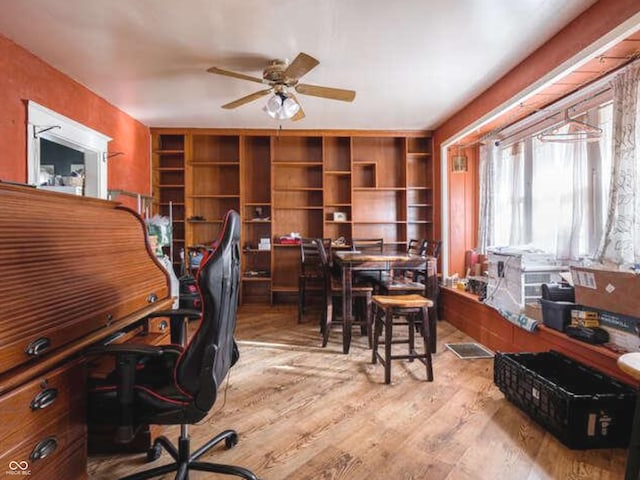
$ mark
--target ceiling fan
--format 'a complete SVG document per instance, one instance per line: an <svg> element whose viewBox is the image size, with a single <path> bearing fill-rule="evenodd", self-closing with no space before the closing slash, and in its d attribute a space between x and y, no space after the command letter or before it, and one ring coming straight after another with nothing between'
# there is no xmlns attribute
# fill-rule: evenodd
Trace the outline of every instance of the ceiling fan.
<svg viewBox="0 0 640 480"><path fill-rule="evenodd" d="M299 83L300 78L318 65L319 61L307 54L301 52L290 64L281 60L274 60L264 69L262 78L255 77L215 67L207 69L208 73L218 74L268 85L269 88L255 92L226 104L221 107L227 109L233 109L267 95L273 94L263 109L273 118L299 120L305 117L304 111L293 93L288 90L293 88L297 93L336 100L350 102L354 100L356 91Z"/></svg>

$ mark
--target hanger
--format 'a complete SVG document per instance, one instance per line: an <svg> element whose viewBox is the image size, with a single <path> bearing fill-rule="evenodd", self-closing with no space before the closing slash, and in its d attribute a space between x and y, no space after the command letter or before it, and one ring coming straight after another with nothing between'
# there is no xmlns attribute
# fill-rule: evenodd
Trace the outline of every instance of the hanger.
<svg viewBox="0 0 640 480"><path fill-rule="evenodd" d="M536 137L542 142L567 143L575 143L584 141L589 142L598 141L602 135L602 129L588 124L584 122L570 118L568 110L564 110L564 120L558 125L541 133ZM565 131L561 131L567 127Z"/></svg>

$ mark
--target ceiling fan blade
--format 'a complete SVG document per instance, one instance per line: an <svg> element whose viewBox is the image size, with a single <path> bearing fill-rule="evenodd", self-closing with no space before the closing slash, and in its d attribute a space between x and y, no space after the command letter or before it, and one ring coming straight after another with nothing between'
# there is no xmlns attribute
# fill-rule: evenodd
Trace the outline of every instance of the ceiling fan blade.
<svg viewBox="0 0 640 480"><path fill-rule="evenodd" d="M301 106L300 108L296 114L290 119L293 121L297 121L302 119L306 116Z"/></svg>
<svg viewBox="0 0 640 480"><path fill-rule="evenodd" d="M304 75L314 68L319 64L318 60L305 53L301 52L293 61L287 68L284 73L285 77L297 79L301 78Z"/></svg>
<svg viewBox="0 0 640 480"><path fill-rule="evenodd" d="M236 78L250 81L263 84L268 82L260 78L255 77L235 72L218 68L219 67L210 67L207 72Z"/></svg>
<svg viewBox="0 0 640 480"><path fill-rule="evenodd" d="M221 108L228 109L233 109L262 97L270 93L272 89L265 89L251 94L231 102L222 106Z"/></svg>
<svg viewBox="0 0 640 480"><path fill-rule="evenodd" d="M295 86L296 92L302 94L337 100L348 102L350 102L354 100L356 93L355 91L328 87L318 86L306 84L299 84Z"/></svg>
<svg viewBox="0 0 640 480"><path fill-rule="evenodd" d="M301 104L297 98L291 93L289 93L289 96L298 104L299 108L298 112L291 118L291 121L297 121L302 119L306 116L304 112Z"/></svg>

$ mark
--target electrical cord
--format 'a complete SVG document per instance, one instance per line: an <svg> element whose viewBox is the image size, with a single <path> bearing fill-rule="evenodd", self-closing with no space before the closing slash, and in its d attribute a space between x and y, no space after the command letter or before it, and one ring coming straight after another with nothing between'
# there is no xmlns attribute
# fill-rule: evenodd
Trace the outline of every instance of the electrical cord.
<svg viewBox="0 0 640 480"><path fill-rule="evenodd" d="M504 262L502 270L502 276L497 276L498 280L492 292L489 294L489 285L487 285L487 294L485 300L485 304L487 300L493 301L495 295L500 288L503 282L505 277L505 273L510 263L514 257L512 256L508 256L507 260ZM516 300L512 298L513 302Z"/></svg>

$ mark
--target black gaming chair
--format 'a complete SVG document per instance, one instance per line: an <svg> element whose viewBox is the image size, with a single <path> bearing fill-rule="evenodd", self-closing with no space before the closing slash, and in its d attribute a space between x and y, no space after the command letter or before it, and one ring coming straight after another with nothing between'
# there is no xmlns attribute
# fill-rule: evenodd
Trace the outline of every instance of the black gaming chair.
<svg viewBox="0 0 640 480"><path fill-rule="evenodd" d="M240 224L238 212L228 211L215 248L202 263L197 275L197 283L202 299L202 312L199 328L186 346L175 345L155 346L126 344L101 346L94 349L90 354L111 354L117 357L117 369L104 380L95 382L89 391L88 424L105 424L118 425L117 441L128 442L134 437L137 427L145 424L182 425L177 449L164 435L156 438L148 454L148 460L156 460L164 447L176 462L125 477L126 480L145 479L176 471L176 479L187 479L189 470L206 471L238 476L250 480L258 480L252 472L242 467L202 462L197 459L223 439L227 448L233 447L239 439L235 430L227 430L217 435L193 453L190 452L188 426L202 420L216 402L217 392L229 369L238 360L239 354L234 338L238 295L240 260L239 253Z"/></svg>

